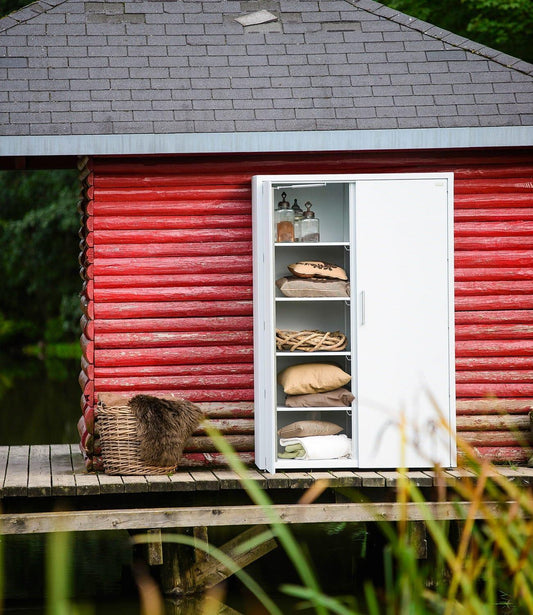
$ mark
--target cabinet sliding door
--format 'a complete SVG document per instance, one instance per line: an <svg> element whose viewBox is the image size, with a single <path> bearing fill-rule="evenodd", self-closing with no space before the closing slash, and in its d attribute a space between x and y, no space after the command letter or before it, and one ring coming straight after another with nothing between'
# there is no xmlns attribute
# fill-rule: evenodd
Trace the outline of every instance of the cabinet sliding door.
<svg viewBox="0 0 533 615"><path fill-rule="evenodd" d="M455 465L454 434L453 331L453 284L451 199L452 177L437 177L394 179L361 179L352 185L352 198L355 204L355 245L357 301L356 353L358 456L359 468L429 467L437 462L445 466Z"/></svg>

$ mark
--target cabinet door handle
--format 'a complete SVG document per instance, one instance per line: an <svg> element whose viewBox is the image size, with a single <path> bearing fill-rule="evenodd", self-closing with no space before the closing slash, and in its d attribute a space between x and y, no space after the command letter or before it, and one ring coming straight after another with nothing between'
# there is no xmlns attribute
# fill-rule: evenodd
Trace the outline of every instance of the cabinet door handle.
<svg viewBox="0 0 533 615"><path fill-rule="evenodd" d="M365 291L363 290L361 291L360 292L360 323L362 327L365 323L365 307L366 309L365 300Z"/></svg>

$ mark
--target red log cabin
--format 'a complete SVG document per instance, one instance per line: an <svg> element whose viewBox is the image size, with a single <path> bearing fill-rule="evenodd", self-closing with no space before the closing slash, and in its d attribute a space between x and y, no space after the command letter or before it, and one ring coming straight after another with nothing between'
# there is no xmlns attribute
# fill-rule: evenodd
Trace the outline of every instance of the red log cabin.
<svg viewBox="0 0 533 615"><path fill-rule="evenodd" d="M89 470L101 468L98 437L94 434L94 407L101 393L184 397L199 404L247 463L253 464L258 421L254 414L254 374L263 368L254 352L254 287L264 282L255 278L251 180L256 176L314 175L453 174L453 266L455 426L458 434L483 457L498 462L526 463L532 453L529 418L533 397L533 66L370 1L356 4L339 0L269 2L272 20L244 26L235 19L250 12L247 2L177 2L170 13L166 2L121 3L114 14L97 11L95 2L48 1L34 4L0 21L0 43L7 72L0 152L3 168L78 164L81 184L80 272L82 279L81 447ZM218 465L224 460L201 428L189 440L182 462L187 467Z"/></svg>

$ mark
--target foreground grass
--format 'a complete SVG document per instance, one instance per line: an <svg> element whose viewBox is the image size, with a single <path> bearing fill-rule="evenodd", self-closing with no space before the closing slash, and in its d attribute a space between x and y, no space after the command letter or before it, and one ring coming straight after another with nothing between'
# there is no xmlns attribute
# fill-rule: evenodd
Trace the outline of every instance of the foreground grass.
<svg viewBox="0 0 533 615"><path fill-rule="evenodd" d="M275 537L298 575L299 584L281 584L280 591L293 598L300 608L314 611L318 615L497 615L508 614L519 615L533 613L533 496L530 489L516 484L507 478L488 462L479 460L467 445L460 443L462 467L469 470L469 477L448 484L445 471L434 468L442 487L438 491L440 501L467 502L460 521L456 523L457 534L450 533L450 522L434 517L421 491L401 469L396 495L402 513L398 522L385 522L376 519L384 537L382 582L358 581L363 590L358 595L332 596L322 587L314 567L291 530L277 515L268 496L248 474L248 470L219 433L207 426L208 433L226 457L229 467L239 475L243 487L253 502L267 513L270 523L262 536L242 545L243 553L264 538ZM69 536L61 534L50 536L47 549L47 614L81 613L71 601L69 551ZM264 611L273 615L283 615L287 612L256 581L215 546L184 534L162 534L162 541L173 542L203 550L233 572L242 584L262 604ZM164 615L164 600L156 584L147 574L136 574L141 615ZM416 544L412 539L412 524L407 516L407 504L414 503L423 513L423 523L433 546L430 560L419 559ZM199 602L197 615L231 612L208 591ZM311 502L328 484L321 482L304 495L305 501ZM152 542L151 535L138 534L131 539L136 544ZM0 540L0 614L2 610L2 593L3 565Z"/></svg>
<svg viewBox="0 0 533 615"><path fill-rule="evenodd" d="M533 498L530 489L514 484L487 461L480 461L467 444L459 443L463 466L472 476L449 484L444 470L434 468L441 484L440 499L467 503L464 519L456 524L460 531L455 538L450 537L450 521L434 518L421 492L402 470L397 492L397 502L404 505L414 502L423 513L423 523L434 546L435 558L428 562L418 558L416 545L412 541L406 505L399 522L384 522L376 519L386 539L386 545L383 552L384 586L379 588L369 581L364 584L364 598L357 603L353 595L338 597L330 596L322 589L311 564L295 539L288 525L283 524L273 510L268 496L248 475L247 469L219 434L208 426L209 434L226 457L229 466L239 475L242 485L254 503L261 507L269 514L271 531L299 574L301 585L281 585L281 592L300 600L300 608L312 609L319 615L332 613L339 615L419 615L432 614L455 615L533 614ZM240 577L270 614L279 615L279 608L247 579ZM190 539L174 534L162 538L183 544L191 544ZM215 558L220 557L216 549L205 543L199 546ZM149 536L135 537L136 542L150 542ZM237 574L248 576L242 569ZM243 544L243 551L252 546Z"/></svg>

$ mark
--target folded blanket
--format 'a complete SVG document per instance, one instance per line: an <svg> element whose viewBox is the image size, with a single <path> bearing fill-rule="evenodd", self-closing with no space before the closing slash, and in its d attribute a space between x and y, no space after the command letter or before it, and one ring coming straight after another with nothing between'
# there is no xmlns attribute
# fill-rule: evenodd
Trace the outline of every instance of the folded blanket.
<svg viewBox="0 0 533 615"><path fill-rule="evenodd" d="M289 459L298 458L304 458L306 453L304 447L299 443L294 444L286 445L283 452L278 454L278 458L285 458Z"/></svg>
<svg viewBox="0 0 533 615"><path fill-rule="evenodd" d="M304 448L305 452L304 456L298 458L307 459L334 459L351 456L351 439L344 434L338 435L316 436L280 439L281 446L286 447L299 444Z"/></svg>

